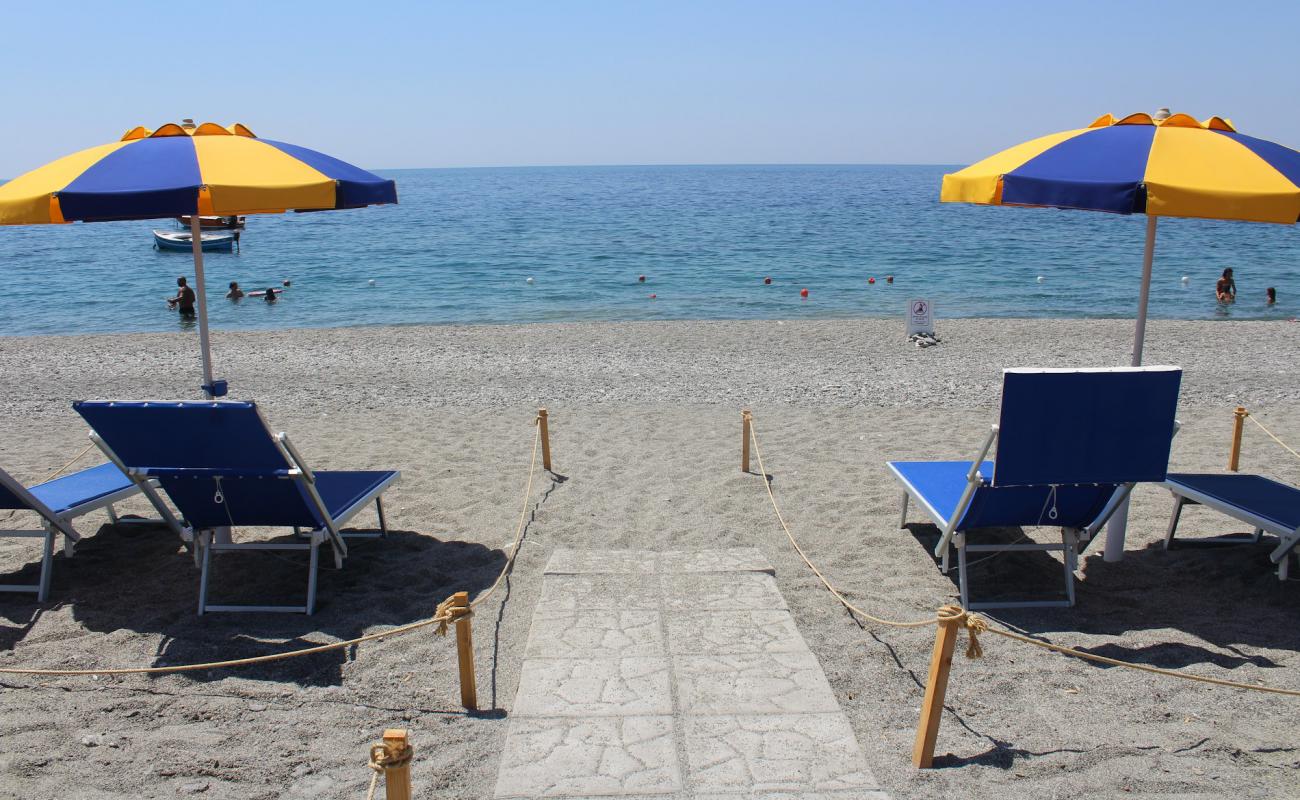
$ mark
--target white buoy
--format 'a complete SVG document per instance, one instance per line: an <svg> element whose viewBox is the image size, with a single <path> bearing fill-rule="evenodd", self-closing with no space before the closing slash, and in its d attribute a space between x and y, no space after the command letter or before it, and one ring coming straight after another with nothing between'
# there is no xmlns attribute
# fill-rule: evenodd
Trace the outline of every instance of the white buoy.
<svg viewBox="0 0 1300 800"><path fill-rule="evenodd" d="M372 287L376 285L375 279L371 279L368 281L368 285Z"/></svg>
<svg viewBox="0 0 1300 800"><path fill-rule="evenodd" d="M1044 283L1045 281L1045 277L1040 275L1041 276L1037 276L1036 281L1038 283Z"/></svg>
<svg viewBox="0 0 1300 800"><path fill-rule="evenodd" d="M534 283L534 279L531 277L526 278L526 283L530 284Z"/></svg>
<svg viewBox="0 0 1300 800"><path fill-rule="evenodd" d="M1189 283L1190 281L1190 277L1185 275L1181 279L1181 283L1185 285Z"/></svg>

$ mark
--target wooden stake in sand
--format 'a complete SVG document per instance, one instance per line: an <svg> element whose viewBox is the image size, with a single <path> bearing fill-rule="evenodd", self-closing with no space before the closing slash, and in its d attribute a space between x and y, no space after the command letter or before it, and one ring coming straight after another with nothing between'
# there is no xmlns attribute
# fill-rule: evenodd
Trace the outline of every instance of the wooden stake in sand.
<svg viewBox="0 0 1300 800"><path fill-rule="evenodd" d="M747 410L742 410L742 459L741 466L742 472L748 473L750 470L750 450L751 436L752 416L751 412Z"/></svg>
<svg viewBox="0 0 1300 800"><path fill-rule="evenodd" d="M960 611L954 607L945 607L940 613L924 699L913 752L914 767L926 769L932 767L933 758L958 631L958 623L962 615L955 613L943 613L949 609Z"/></svg>
<svg viewBox="0 0 1300 800"><path fill-rule="evenodd" d="M370 766L376 773L376 779L380 773L384 779L386 800L411 800L410 766L413 750L409 744L408 731L404 729L386 729L383 734L382 743L372 746L370 756ZM368 799L374 796L375 783L372 779Z"/></svg>
<svg viewBox="0 0 1300 800"><path fill-rule="evenodd" d="M464 708L471 711L477 710L477 697L471 622L472 613L467 592L458 592L451 597L452 603L449 609L452 613L455 624L461 695L461 701Z"/></svg>
<svg viewBox="0 0 1300 800"><path fill-rule="evenodd" d="M1235 410L1234 428L1229 461L1227 469L1236 473L1239 469L1239 463L1244 423L1245 419L1248 415L1247 410L1243 407L1238 406Z"/></svg>
<svg viewBox="0 0 1300 800"><path fill-rule="evenodd" d="M548 424L548 410L541 407L538 411L538 423L540 430L541 447L543 460L543 468L551 472L552 467L551 460L549 435Z"/></svg>

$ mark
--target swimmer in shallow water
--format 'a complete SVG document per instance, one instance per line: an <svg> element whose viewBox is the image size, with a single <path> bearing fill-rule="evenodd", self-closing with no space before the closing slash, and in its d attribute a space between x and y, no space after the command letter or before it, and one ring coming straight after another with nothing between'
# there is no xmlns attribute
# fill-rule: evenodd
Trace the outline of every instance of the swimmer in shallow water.
<svg viewBox="0 0 1300 800"><path fill-rule="evenodd" d="M168 299L169 306L177 309L182 317L196 317L195 306L196 295L192 288L188 286L186 277L182 276L177 278L178 291L175 297Z"/></svg>
<svg viewBox="0 0 1300 800"><path fill-rule="evenodd" d="M1224 270L1221 277L1216 284L1216 299L1222 303L1230 303L1235 302L1236 287L1233 275L1233 268L1228 267Z"/></svg>
<svg viewBox="0 0 1300 800"><path fill-rule="evenodd" d="M229 283L229 290L226 296L227 299L236 300L243 298L245 294L235 281Z"/></svg>
<svg viewBox="0 0 1300 800"><path fill-rule="evenodd" d="M277 301L277 290L273 288L268 288L265 293L264 297L265 303L272 304Z"/></svg>
<svg viewBox="0 0 1300 800"><path fill-rule="evenodd" d="M1276 291L1275 287L1268 287L1266 290L1266 305L1271 306L1276 305Z"/></svg>

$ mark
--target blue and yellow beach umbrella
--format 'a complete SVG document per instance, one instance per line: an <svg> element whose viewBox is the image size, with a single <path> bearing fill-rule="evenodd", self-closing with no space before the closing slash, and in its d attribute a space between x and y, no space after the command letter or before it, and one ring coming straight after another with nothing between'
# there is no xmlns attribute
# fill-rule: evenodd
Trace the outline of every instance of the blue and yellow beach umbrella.
<svg viewBox="0 0 1300 800"><path fill-rule="evenodd" d="M211 123L194 126L169 123L153 131L139 126L125 133L120 140L68 155L0 186L0 225L141 219L199 214L224 216L304 210L339 209L397 202L395 183L318 151L257 137L241 123L226 127Z"/></svg>
<svg viewBox="0 0 1300 800"><path fill-rule="evenodd" d="M1300 218L1300 151L1240 133L1229 120L1216 116L1203 121L1162 109L1155 117L1141 112L1118 119L1107 113L1085 128L1051 134L1007 149L942 179L941 202L1094 210L1122 214L1144 213L1148 216L1142 281L1131 365L1141 365L1158 217L1183 217L1295 224ZM1118 560L1122 555L1126 509L1113 518L1105 552L1106 561Z"/></svg>
<svg viewBox="0 0 1300 800"><path fill-rule="evenodd" d="M207 319L199 216L223 216L355 208L397 202L395 183L333 157L299 146L257 137L241 123L226 127L208 122L197 126L185 119L184 124L168 123L154 130L136 126L117 141L80 151L20 176L0 186L0 225L49 224L190 216L204 391L210 395L221 392L224 385L213 381Z"/></svg>
<svg viewBox="0 0 1300 800"><path fill-rule="evenodd" d="M1300 217L1300 151L1236 132L1230 121L1215 116L1202 122L1182 113L1157 121L1147 114L1136 114L1117 120L1108 113L1087 128L1048 135L1005 150L943 179L941 200L996 205L1043 206L1175 217L1187 217L1294 224Z"/></svg>

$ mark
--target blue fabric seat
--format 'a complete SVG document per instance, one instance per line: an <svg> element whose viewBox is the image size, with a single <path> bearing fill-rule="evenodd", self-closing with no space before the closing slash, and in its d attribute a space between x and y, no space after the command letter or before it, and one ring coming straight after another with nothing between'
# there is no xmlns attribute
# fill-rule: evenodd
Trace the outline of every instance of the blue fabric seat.
<svg viewBox="0 0 1300 800"><path fill-rule="evenodd" d="M1216 474L1170 473L1164 485L1173 493L1175 501L1173 513L1165 539L1166 550L1173 544L1183 505L1202 504L1219 512L1252 525L1255 530L1254 542L1266 532L1278 537L1278 544L1269 556L1278 567L1279 579L1286 580L1288 571L1289 557L1300 542L1300 489L1258 475L1242 474ZM1217 537L1214 541L1229 541Z"/></svg>
<svg viewBox="0 0 1300 800"><path fill-rule="evenodd" d="M942 531L935 552L947 572L950 547L956 546L959 564L959 586L963 608L1056 605L1073 605L1076 555L1126 499L1135 482L1164 481L1171 442L1176 427L1175 414L1182 370L1172 367L1063 370L1005 369L1000 417L974 461L897 461L886 464L904 489L901 525L905 523L909 500L914 499ZM1063 552L1066 598L1061 601L1022 601L971 603L966 563L968 551L1046 550ZM985 544L970 541L972 531L1005 526L1050 526L1062 528L1062 544ZM996 442L996 458L985 459Z"/></svg>
<svg viewBox="0 0 1300 800"><path fill-rule="evenodd" d="M311 471L285 434L273 434L253 402L78 402L73 406L90 425L104 450L133 473L156 480L196 534L201 568L199 614L212 610L291 610L311 614L314 609L319 545L329 543L340 568L348 549L340 527L373 500L378 513L381 535L386 533L381 494L401 476L398 471ZM211 605L206 602L212 553L241 549L309 550L307 599L303 606L249 606ZM310 543L237 543L227 539L231 527L290 527Z"/></svg>
<svg viewBox="0 0 1300 800"><path fill-rule="evenodd" d="M44 521L43 530L0 530L0 537L39 537L44 539L40 575L37 584L0 584L0 592L35 592L40 602L47 601L53 565L53 541L57 533L63 533L65 554L71 556L80 535L72 525L72 520L97 509L108 508L111 521L117 521L111 505L142 491L135 481L112 463L106 463L47 481L32 487L25 487L4 471L0 469L0 509L25 510L38 514Z"/></svg>

